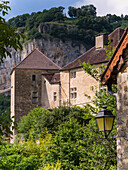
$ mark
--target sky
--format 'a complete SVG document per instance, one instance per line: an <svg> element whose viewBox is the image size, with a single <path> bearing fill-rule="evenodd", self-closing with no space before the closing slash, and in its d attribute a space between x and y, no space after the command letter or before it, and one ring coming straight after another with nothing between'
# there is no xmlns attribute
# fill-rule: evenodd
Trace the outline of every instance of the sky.
<svg viewBox="0 0 128 170"><path fill-rule="evenodd" d="M69 6L80 7L84 5L88 5L92 4L96 7L97 11L97 16L103 16L107 14L115 14L119 16L121 16L121 14L125 15L127 14L128 16L128 1L126 0L10 0L10 3L11 11L8 12L10 13L6 16L6 20L8 20L10 18L27 13L31 14L33 12L43 11L43 9L49 9L53 7L56 7L61 6L65 7L65 12L67 12Z"/></svg>

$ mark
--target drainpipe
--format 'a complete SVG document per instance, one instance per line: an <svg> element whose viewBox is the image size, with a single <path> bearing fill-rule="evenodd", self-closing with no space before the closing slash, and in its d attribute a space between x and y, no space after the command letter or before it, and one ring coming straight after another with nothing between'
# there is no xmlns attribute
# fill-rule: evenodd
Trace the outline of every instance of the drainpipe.
<svg viewBox="0 0 128 170"><path fill-rule="evenodd" d="M70 106L70 69L69 71L69 108Z"/></svg>
<svg viewBox="0 0 128 170"><path fill-rule="evenodd" d="M61 82L59 82L59 106L61 106Z"/></svg>

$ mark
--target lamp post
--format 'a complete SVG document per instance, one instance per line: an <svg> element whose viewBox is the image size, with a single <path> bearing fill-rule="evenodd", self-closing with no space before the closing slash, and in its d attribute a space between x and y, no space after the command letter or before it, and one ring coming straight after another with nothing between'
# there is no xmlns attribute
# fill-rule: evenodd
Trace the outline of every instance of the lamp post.
<svg viewBox="0 0 128 170"><path fill-rule="evenodd" d="M105 136L105 138L109 138L108 137L113 128L114 119L115 117L110 110L108 110L106 106L103 106L103 109L100 111L99 111L97 116L95 117L96 121L99 131L104 132Z"/></svg>

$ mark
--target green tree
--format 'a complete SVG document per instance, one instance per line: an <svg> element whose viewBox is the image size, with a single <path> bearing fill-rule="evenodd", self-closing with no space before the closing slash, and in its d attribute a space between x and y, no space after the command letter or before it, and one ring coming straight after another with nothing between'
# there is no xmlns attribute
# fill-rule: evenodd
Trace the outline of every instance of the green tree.
<svg viewBox="0 0 128 170"><path fill-rule="evenodd" d="M109 141L104 139L102 135L98 132L95 121L93 117L86 126L82 126L73 118L68 121L65 121L64 124L60 125L58 131L57 131L52 144L48 147L49 152L45 156L46 162L56 162L58 159L61 164L62 169L82 169L80 170L86 169L84 170L92 169L99 170L106 169L110 169L115 166L116 168L116 150L113 144Z"/></svg>
<svg viewBox="0 0 128 170"><path fill-rule="evenodd" d="M64 14L63 16L62 12L57 12L55 15L55 20L59 21L63 21L64 19Z"/></svg>
<svg viewBox="0 0 128 170"><path fill-rule="evenodd" d="M1 1L0 6L0 16L1 14L0 19L0 53L1 57L0 58L0 62L3 62L3 59L7 57L5 56L10 56L11 58L11 53L9 51L10 48L14 48L15 50L20 49L22 49L22 46L20 41L22 36L22 34L16 32L16 30L7 24L4 18L5 15L8 14L8 10L10 10L10 6L9 8L8 3L10 2L6 1Z"/></svg>
<svg viewBox="0 0 128 170"><path fill-rule="evenodd" d="M76 17L76 13L77 9L74 7L69 6L68 11L69 16L72 17Z"/></svg>
<svg viewBox="0 0 128 170"><path fill-rule="evenodd" d="M10 95L8 95L0 94L0 114L6 112L6 111L10 111Z"/></svg>
<svg viewBox="0 0 128 170"><path fill-rule="evenodd" d="M28 14L22 14L24 15L20 15L16 17L14 17L8 20L8 24L11 26L15 27L16 28L21 27L25 27L27 19L31 16Z"/></svg>

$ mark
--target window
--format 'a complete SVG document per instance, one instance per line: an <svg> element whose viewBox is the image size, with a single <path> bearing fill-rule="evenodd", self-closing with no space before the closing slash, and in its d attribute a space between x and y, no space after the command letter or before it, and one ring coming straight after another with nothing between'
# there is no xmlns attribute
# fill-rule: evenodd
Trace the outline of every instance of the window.
<svg viewBox="0 0 128 170"><path fill-rule="evenodd" d="M32 81L36 81L36 75L32 75Z"/></svg>
<svg viewBox="0 0 128 170"><path fill-rule="evenodd" d="M37 104L38 102L38 93L37 92L33 92L32 97L32 102L33 104Z"/></svg>
<svg viewBox="0 0 128 170"><path fill-rule="evenodd" d="M76 78L76 72L71 72L70 74L71 78Z"/></svg>
<svg viewBox="0 0 128 170"><path fill-rule="evenodd" d="M55 91L53 95L54 101L58 100L57 99L57 93Z"/></svg>
<svg viewBox="0 0 128 170"><path fill-rule="evenodd" d="M77 88L75 87L73 88L71 88L70 91L70 95L71 99L76 99L77 97Z"/></svg>

